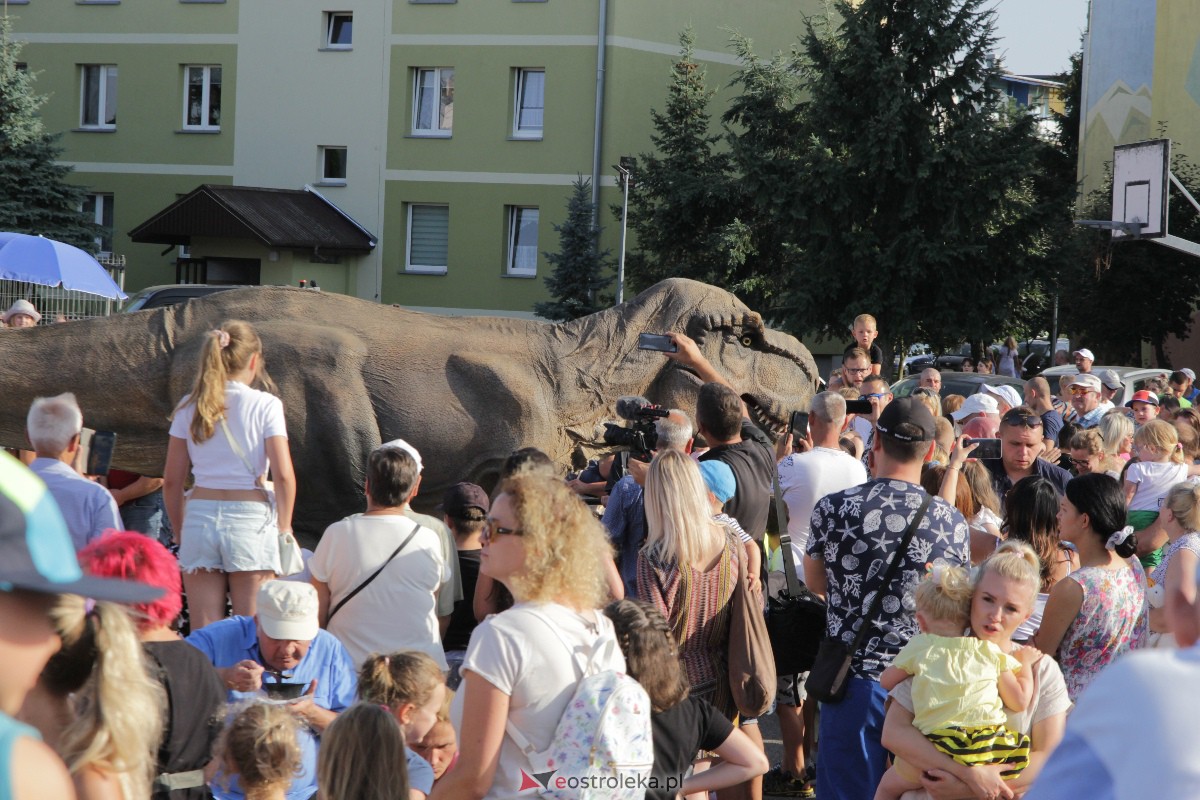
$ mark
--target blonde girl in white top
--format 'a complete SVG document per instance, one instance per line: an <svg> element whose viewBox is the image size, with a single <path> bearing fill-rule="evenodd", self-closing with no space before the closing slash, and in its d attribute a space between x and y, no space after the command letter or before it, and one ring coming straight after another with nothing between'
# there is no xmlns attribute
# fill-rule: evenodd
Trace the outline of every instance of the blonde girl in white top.
<svg viewBox="0 0 1200 800"><path fill-rule="evenodd" d="M227 591L235 615L253 616L259 586L280 572L278 533L290 532L296 487L281 401L272 394L250 387L257 383L271 391L275 389L264 369L261 339L248 323L229 320L204 336L199 370L193 389L177 406L171 425L163 489L167 513L175 532L193 631L223 617ZM269 468L275 486L274 510L263 487ZM195 486L185 502L183 488L190 467Z"/></svg>

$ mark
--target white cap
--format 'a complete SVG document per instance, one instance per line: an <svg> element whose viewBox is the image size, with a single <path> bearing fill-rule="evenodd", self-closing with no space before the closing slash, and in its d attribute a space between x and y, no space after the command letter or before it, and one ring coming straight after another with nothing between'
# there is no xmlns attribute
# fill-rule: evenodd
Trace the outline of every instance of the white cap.
<svg viewBox="0 0 1200 800"><path fill-rule="evenodd" d="M41 321L42 316L36 309L32 303L24 299L18 299L13 303L11 307L0 316L0 320L7 324L12 317L18 315L26 315L32 318L36 324Z"/></svg>
<svg viewBox="0 0 1200 800"><path fill-rule="evenodd" d="M416 463L419 475L423 470L423 464L421 456L415 447L402 439L395 439L380 445L379 449L383 449L387 448L404 450L412 456Z"/></svg>
<svg viewBox="0 0 1200 800"><path fill-rule="evenodd" d="M1081 349L1074 351L1073 356L1079 356L1087 360L1091 361L1095 360L1093 353L1088 349Z"/></svg>
<svg viewBox="0 0 1200 800"><path fill-rule="evenodd" d="M261 585L257 597L257 623L262 632L271 639L289 641L312 641L319 632L317 592L311 584L282 580L274 580Z"/></svg>
<svg viewBox="0 0 1200 800"><path fill-rule="evenodd" d="M1190 368L1184 368L1179 371L1188 376L1189 380L1196 381L1196 373Z"/></svg>
<svg viewBox="0 0 1200 800"><path fill-rule="evenodd" d="M1014 388L1008 385L998 385L982 384L982 391L989 393L1002 399L1012 408L1022 405L1022 399Z"/></svg>
<svg viewBox="0 0 1200 800"><path fill-rule="evenodd" d="M995 397L982 392L978 392L967 397L960 409L952 413L952 418L956 421L960 421L971 415L981 413L998 415L999 409Z"/></svg>
<svg viewBox="0 0 1200 800"><path fill-rule="evenodd" d="M1092 391L1099 393L1102 387L1101 381L1094 375L1087 372L1076 375L1070 386L1079 386Z"/></svg>

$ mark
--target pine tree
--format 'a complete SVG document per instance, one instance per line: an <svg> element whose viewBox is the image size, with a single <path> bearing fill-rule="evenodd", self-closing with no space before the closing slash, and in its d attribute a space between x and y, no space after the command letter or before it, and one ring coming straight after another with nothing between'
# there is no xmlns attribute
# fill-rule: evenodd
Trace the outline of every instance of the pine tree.
<svg viewBox="0 0 1200 800"><path fill-rule="evenodd" d="M1005 327L1032 276L1043 227L1034 180L1041 144L1029 114L1010 111L994 87L992 14L981 0L834 0L835 17L810 22L801 47L766 62L755 57L746 41L735 43L744 66L734 81L741 92L726 115L735 161L754 204L759 226L778 249L778 258L764 260L788 288L778 310L799 331L818 331L841 338L857 312L876 315L886 356L887 342L925 340L936 346L989 338Z"/></svg>
<svg viewBox="0 0 1200 800"><path fill-rule="evenodd" d="M58 136L47 133L37 112L45 100L33 91L33 75L17 66L21 46L11 38L11 21L0 17L0 230L42 235L91 250L98 228L79 210L85 195L83 189L65 182L72 169L59 163L61 149L57 144Z"/></svg>
<svg viewBox="0 0 1200 800"><path fill-rule="evenodd" d="M630 195L629 230L637 249L627 255L627 279L637 291L668 277L686 277L718 285L746 295L753 269L744 262L747 232L737 218L738 192L729 153L720 146L722 133L711 133L708 105L715 93L706 86L704 69L694 60L694 34L689 28L680 35L680 55L673 65L665 110L652 110L654 153L640 155L635 172L636 185ZM620 207L613 208L619 219Z"/></svg>
<svg viewBox="0 0 1200 800"><path fill-rule="evenodd" d="M613 282L613 276L606 274L613 266L609 250L598 251L598 238L600 231L592 226L591 181L581 176L572 185L572 192L567 204L567 216L563 224L553 226L560 238L559 251L542 253L553 269L544 281L554 300L535 304L534 309L537 314L549 320L560 321L575 319L601 310L608 305L600 291Z"/></svg>

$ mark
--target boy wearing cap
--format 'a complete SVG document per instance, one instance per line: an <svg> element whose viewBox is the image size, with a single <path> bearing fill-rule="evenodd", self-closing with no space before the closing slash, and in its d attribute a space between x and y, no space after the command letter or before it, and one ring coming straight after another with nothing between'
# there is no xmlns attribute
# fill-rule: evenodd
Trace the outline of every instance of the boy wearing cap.
<svg viewBox="0 0 1200 800"><path fill-rule="evenodd" d="M264 583L258 593L255 617L237 616L221 620L192 633L186 640L207 656L226 685L230 702L262 699L263 686L278 683L300 685L301 695L288 706L301 722L298 737L301 750L301 770L286 793L287 800L308 800L317 792L316 771L319 736L338 714L354 702L357 683L353 662L340 641L319 627L317 591L310 585L296 581L276 580ZM210 785L217 800L241 800L245 796L235 775L225 787L226 779L219 777Z"/></svg>
<svg viewBox="0 0 1200 800"><path fill-rule="evenodd" d="M1139 428L1146 423L1158 417L1160 405L1159 398L1151 392L1139 389L1125 406L1132 409L1135 427Z"/></svg>
<svg viewBox="0 0 1200 800"><path fill-rule="evenodd" d="M75 557L75 551L62 517L42 481L9 455L0 452L0 661L4 666L0 671L0 799L75 798L75 788L64 764L34 729L13 720L34 685L47 662L62 646L50 614L60 594L77 594L101 600L125 603L150 602L161 596L161 590L136 583L84 576Z"/></svg>
<svg viewBox="0 0 1200 800"><path fill-rule="evenodd" d="M472 632L477 624L473 609L473 600L480 570L482 545L481 534L490 506L489 498L482 488L472 483L462 482L453 486L444 493L441 506L444 522L454 535L457 551L459 571L462 578L464 599L456 602L448 627L443 636L443 649L451 673L450 688L456 690L458 682L458 669L462 662Z"/></svg>
<svg viewBox="0 0 1200 800"><path fill-rule="evenodd" d="M910 597L929 564L968 565L968 524L959 511L939 498L933 498L915 528L910 545L898 552L899 541L928 496L919 484L923 464L933 457L936 429L931 412L918 400L908 397L893 400L879 414L872 450L875 477L867 483L822 497L814 508L804 565L806 583L813 592L828 598L827 633L850 647L862 622L863 608L877 592L883 595L878 616L873 620L861 648L853 653L845 699L822 706L818 734L822 762L835 767L817 771L817 796L823 800L850 800L873 796L888 762L881 740L886 692L879 684L879 675L918 629ZM885 565L893 558L899 559L897 576L888 587L880 585Z"/></svg>

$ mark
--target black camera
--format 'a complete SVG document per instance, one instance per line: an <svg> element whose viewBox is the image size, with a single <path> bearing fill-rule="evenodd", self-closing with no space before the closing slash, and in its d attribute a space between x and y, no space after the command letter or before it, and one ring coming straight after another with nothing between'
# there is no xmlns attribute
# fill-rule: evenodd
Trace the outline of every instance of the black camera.
<svg viewBox="0 0 1200 800"><path fill-rule="evenodd" d="M657 431L654 420L668 416L669 411L661 406L653 404L642 397L622 397L617 400L616 409L618 415L631 423L628 427L604 422L603 441L608 445L628 448L632 457L645 461L649 460L652 452L657 446Z"/></svg>

